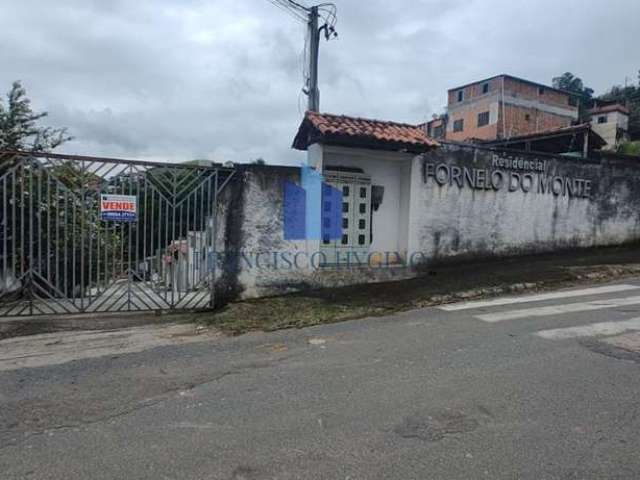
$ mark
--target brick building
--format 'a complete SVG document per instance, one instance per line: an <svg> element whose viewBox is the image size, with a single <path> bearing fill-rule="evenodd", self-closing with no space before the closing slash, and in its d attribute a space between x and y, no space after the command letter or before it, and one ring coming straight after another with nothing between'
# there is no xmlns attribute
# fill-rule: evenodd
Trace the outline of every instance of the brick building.
<svg viewBox="0 0 640 480"><path fill-rule="evenodd" d="M509 75L503 74L448 90L447 119L445 136L447 140L462 141L473 139L491 140L508 138L570 126L578 120L578 108L577 103L570 93L541 84Z"/></svg>
<svg viewBox="0 0 640 480"><path fill-rule="evenodd" d="M446 115L442 115L436 116L434 114L434 118L426 123L426 132L429 137L436 139L444 139L446 131Z"/></svg>

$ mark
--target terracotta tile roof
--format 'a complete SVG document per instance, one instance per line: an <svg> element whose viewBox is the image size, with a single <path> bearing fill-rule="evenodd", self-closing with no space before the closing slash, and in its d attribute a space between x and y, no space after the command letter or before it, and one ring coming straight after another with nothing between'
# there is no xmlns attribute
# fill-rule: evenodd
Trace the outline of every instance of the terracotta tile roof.
<svg viewBox="0 0 640 480"><path fill-rule="evenodd" d="M340 145L417 153L426 151L438 146L438 142L426 135L424 126L362 118L307 111L293 143L293 149L306 150L309 145L316 142Z"/></svg>

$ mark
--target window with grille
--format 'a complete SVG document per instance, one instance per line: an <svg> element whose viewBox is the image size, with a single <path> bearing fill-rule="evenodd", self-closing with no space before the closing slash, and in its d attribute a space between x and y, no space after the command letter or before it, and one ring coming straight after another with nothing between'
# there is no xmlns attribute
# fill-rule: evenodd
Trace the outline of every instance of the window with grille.
<svg viewBox="0 0 640 480"><path fill-rule="evenodd" d="M489 111L485 111L487 112L482 112L478 114L477 122L477 126L480 127L485 126L489 124L490 115Z"/></svg>

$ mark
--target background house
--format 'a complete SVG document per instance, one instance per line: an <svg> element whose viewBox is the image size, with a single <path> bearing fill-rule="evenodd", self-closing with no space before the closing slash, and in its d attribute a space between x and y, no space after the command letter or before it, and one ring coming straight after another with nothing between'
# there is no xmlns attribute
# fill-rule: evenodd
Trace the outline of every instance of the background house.
<svg viewBox="0 0 640 480"><path fill-rule="evenodd" d="M450 89L448 93L446 140L463 141L473 139L491 140L507 138L560 128L567 127L578 120L578 108L576 100L570 93L541 84L509 75L504 74Z"/></svg>
<svg viewBox="0 0 640 480"><path fill-rule="evenodd" d="M603 148L609 150L616 149L619 144L629 140L629 110L624 106L618 103L612 103L610 104L601 104L596 106L588 111L590 118L592 129L600 135L605 140L606 144Z"/></svg>

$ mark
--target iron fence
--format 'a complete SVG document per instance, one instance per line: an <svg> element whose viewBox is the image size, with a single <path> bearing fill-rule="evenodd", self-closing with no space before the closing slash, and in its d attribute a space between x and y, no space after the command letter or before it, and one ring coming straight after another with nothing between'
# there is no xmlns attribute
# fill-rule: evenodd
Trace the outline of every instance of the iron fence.
<svg viewBox="0 0 640 480"><path fill-rule="evenodd" d="M0 151L0 317L27 315L209 308L214 306L216 223L218 196L233 176L233 170L210 166L160 163L64 155Z"/></svg>

